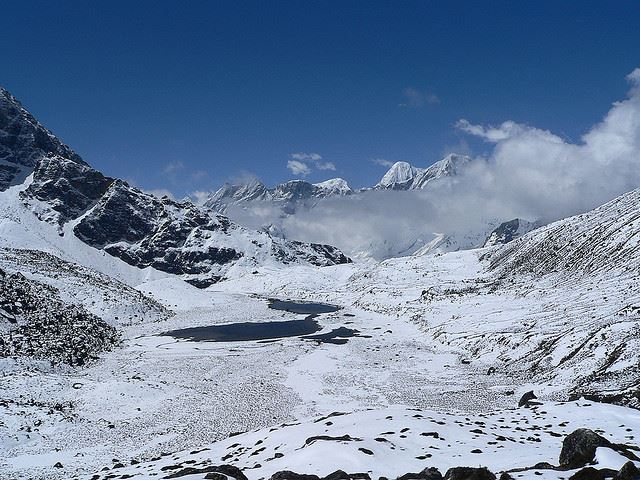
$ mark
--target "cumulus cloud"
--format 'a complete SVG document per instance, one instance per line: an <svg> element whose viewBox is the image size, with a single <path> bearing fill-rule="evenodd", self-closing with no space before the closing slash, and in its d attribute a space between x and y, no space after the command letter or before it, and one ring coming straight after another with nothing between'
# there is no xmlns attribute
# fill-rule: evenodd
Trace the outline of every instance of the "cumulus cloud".
<svg viewBox="0 0 640 480"><path fill-rule="evenodd" d="M402 107L419 108L428 105L440 104L440 98L434 93L417 89L413 87L407 87L402 92L404 99L404 101L398 105Z"/></svg>
<svg viewBox="0 0 640 480"><path fill-rule="evenodd" d="M189 196L190 200L196 205L202 206L210 197L214 192L205 190L197 190L190 193Z"/></svg>
<svg viewBox="0 0 640 480"><path fill-rule="evenodd" d="M331 198L321 201L312 209L300 210L294 215L284 218L276 212L263 210L259 215L244 211L245 221L255 224L277 223L289 238L333 244L352 255L369 250L377 259L409 252L434 238L436 234L451 235L468 243L481 243L488 225L516 218L548 222L590 210L622 194L640 186L640 68L626 77L631 86L628 98L613 104L603 119L588 130L578 142L571 142L547 130L509 121L496 126L477 124L461 119L456 126L462 132L483 139L492 147L486 156L474 158L457 176L430 183L426 190L405 192L373 191L342 198Z"/></svg>
<svg viewBox="0 0 640 480"><path fill-rule="evenodd" d="M301 161L320 161L322 158L322 156L316 153L309 153L300 152L296 153L293 153L289 155L293 159Z"/></svg>
<svg viewBox="0 0 640 480"><path fill-rule="evenodd" d="M395 162L382 158L374 158L370 160L374 163L374 164L388 168L389 168L394 165Z"/></svg>
<svg viewBox="0 0 640 480"><path fill-rule="evenodd" d="M183 162L178 160L179 161L168 162L170 163L165 164L162 170L162 172L166 175L173 175L180 171L184 170L185 166Z"/></svg>
<svg viewBox="0 0 640 480"><path fill-rule="evenodd" d="M324 161L322 155L315 153L311 153L299 152L290 154L290 158L287 163L287 168L295 175L308 176L314 169L323 171L328 170L336 171L335 163Z"/></svg>
<svg viewBox="0 0 640 480"><path fill-rule="evenodd" d="M292 174L306 176L311 173L311 169L308 164L297 160L288 160L287 164L287 168L291 171Z"/></svg>

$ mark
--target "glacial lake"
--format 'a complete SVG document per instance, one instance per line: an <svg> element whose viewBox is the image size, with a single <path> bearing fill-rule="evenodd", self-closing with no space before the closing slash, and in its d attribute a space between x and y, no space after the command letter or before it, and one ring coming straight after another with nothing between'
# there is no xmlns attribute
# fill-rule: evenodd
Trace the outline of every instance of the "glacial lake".
<svg viewBox="0 0 640 480"><path fill-rule="evenodd" d="M320 303L306 302L287 301L274 299L270 299L269 302L268 307L272 309L287 311L288 312L298 314L314 315L338 311L340 307L333 305Z"/></svg>
<svg viewBox="0 0 640 480"><path fill-rule="evenodd" d="M321 331L321 326L312 317L300 320L265 322L246 322L187 328L166 332L161 335L192 341L229 342L265 340L306 335Z"/></svg>
<svg viewBox="0 0 640 480"><path fill-rule="evenodd" d="M163 332L161 336L169 336L180 339L199 342L228 342L270 340L289 337L300 337L321 342L342 343L341 339L336 342L336 332L339 337L345 336L353 336L348 329L341 328L323 335L304 337L315 333L323 329L314 318L320 314L334 312L340 309L340 307L327 304L308 302L300 302L269 299L268 308L299 314L307 315L305 319L278 321L260 322L242 322L227 324L193 327Z"/></svg>

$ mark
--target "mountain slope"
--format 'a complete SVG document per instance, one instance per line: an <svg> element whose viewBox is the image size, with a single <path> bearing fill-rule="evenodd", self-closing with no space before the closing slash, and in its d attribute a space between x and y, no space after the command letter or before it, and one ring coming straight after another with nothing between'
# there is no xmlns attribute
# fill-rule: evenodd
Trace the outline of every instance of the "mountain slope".
<svg viewBox="0 0 640 480"><path fill-rule="evenodd" d="M613 269L629 273L638 273L640 269L640 189L636 189L613 200L589 212L562 220L536 230L516 240L490 257L490 268L505 274L524 273L543 275L555 272L570 274L592 275L600 273L609 272Z"/></svg>
<svg viewBox="0 0 640 480"><path fill-rule="evenodd" d="M136 267L151 267L168 273L185 275L188 280L199 286L206 286L220 279L235 265L250 268L266 263L280 264L298 262L316 265L330 265L350 261L341 252L330 246L275 240L267 233L248 230L235 225L226 218L187 202L181 203L147 194L122 181L109 178L91 167L41 125L5 90L0 90L0 152L3 169L3 189L9 205L14 203L11 196L15 194L31 212L14 207L11 215L30 215L32 211L40 219L56 226L60 235L71 233L90 246L100 249ZM30 247L25 244L8 246ZM17 184L22 188L8 188Z"/></svg>

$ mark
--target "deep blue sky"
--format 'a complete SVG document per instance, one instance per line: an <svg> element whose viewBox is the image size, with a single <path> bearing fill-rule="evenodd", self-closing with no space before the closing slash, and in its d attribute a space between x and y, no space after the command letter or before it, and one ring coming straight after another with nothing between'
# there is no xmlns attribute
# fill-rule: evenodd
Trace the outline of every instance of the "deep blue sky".
<svg viewBox="0 0 640 480"><path fill-rule="evenodd" d="M375 183L386 169L370 159L404 160L425 167L467 138L452 127L460 117L478 123L498 123L508 119L541 127L575 140L627 92L624 76L640 64L640 6L637 1L601 2L484 2L240 1L141 2L33 1L5 2L0 15L1 84L14 93L32 113L93 165L110 175L122 177L149 189L168 188L180 196L195 189L212 189L246 171L257 175L269 184L293 178L285 166L292 152L314 152L336 165L336 171L314 171L306 178L315 181L341 175L355 187ZM410 87L422 93L422 105L408 105L403 92Z"/></svg>

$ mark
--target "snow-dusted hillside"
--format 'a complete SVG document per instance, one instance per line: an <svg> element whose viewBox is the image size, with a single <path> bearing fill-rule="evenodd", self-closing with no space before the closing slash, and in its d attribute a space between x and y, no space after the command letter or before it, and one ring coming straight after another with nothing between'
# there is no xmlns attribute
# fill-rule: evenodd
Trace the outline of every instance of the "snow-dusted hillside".
<svg viewBox="0 0 640 480"><path fill-rule="evenodd" d="M606 273L612 275L640 273L640 189L636 189L611 201L595 210L551 224L515 241L491 256L491 268L509 274L517 272L543 275L555 272L585 276Z"/></svg>

